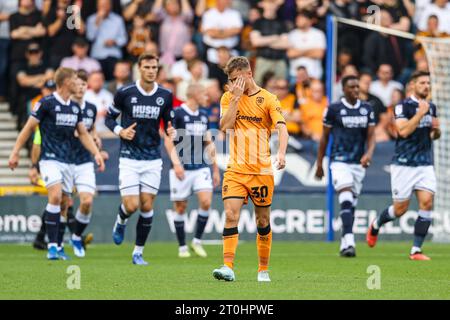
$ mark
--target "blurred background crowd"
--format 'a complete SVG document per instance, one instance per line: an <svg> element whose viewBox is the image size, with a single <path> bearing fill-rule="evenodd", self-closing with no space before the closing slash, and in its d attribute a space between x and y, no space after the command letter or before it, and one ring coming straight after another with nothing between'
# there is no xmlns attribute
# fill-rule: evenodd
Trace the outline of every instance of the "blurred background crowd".
<svg viewBox="0 0 450 320"><path fill-rule="evenodd" d="M16 115L18 129L22 127L35 101L54 90L53 73L60 66L86 70L89 74L87 100L95 104L98 110L97 129L102 136L110 135L103 123L107 108L119 88L137 79L137 57L146 50L160 55L161 68L156 82L174 92L174 107L179 106L186 98L186 88L191 83L202 83L207 89L209 103L205 108L208 112L213 129L218 127L221 95L226 88L227 78L222 70L229 58L235 55L246 55L250 60L257 83L278 96L285 114L290 135L297 138L319 140L322 128L322 115L328 103L324 88L326 41L325 19L328 14L351 19L376 23L388 28L431 37L446 37L450 32L450 6L447 0L261 0L0 0L0 100L8 101L12 113ZM419 43L381 33L339 24L338 34L337 72L333 99L338 99L343 92L339 81L345 75L356 75L360 77L360 99L371 103L375 110L377 123L376 134L378 142L392 140L396 134L392 122L392 108L410 93L408 79L413 70L429 70L425 54Z"/></svg>

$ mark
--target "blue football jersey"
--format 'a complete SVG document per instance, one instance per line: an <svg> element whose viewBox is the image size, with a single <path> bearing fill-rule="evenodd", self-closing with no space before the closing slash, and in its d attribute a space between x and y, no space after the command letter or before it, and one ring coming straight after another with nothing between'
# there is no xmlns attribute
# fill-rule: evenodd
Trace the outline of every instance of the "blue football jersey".
<svg viewBox="0 0 450 320"><path fill-rule="evenodd" d="M77 124L82 121L82 114L79 105L70 100L66 102L55 92L54 93L41 99L37 104L30 115L39 121L39 125L42 138L41 151L41 160L54 160L66 163L72 163L72 143Z"/></svg>
<svg viewBox="0 0 450 320"><path fill-rule="evenodd" d="M430 102L430 108L428 112L420 121L419 125L412 134L405 138L398 136L396 142L395 151L393 159L393 164L408 166L427 166L433 164L432 157L432 140L430 136L432 125L432 121L433 117L437 117L437 106ZM418 101L414 96L406 99L396 106L394 111L395 119L404 119L408 120L415 116L418 109Z"/></svg>
<svg viewBox="0 0 450 320"><path fill-rule="evenodd" d="M93 161L91 153L83 146L81 142L78 138L74 136L72 143L72 152L73 158L72 162L77 165L78 165ZM82 120L88 132L91 132L93 127L95 123L97 112L96 106L88 102L84 102L84 105L80 106L82 116Z"/></svg>
<svg viewBox="0 0 450 320"><path fill-rule="evenodd" d="M325 126L330 127L333 138L331 157L331 161L335 161L349 163L359 163L365 152L367 138L368 128L375 125L375 119L374 112L370 104L358 100L354 107L343 98L340 101L332 104L326 110L323 122Z"/></svg>
<svg viewBox="0 0 450 320"><path fill-rule="evenodd" d="M126 128L135 123L138 125L133 129L137 132L132 141L121 139L120 157L138 160L152 160L161 158L160 146L161 140L159 132L161 119L167 129L167 122L172 120L173 115L172 110L173 97L171 92L155 83L154 88L151 93L146 93L140 86L138 80L136 83L120 89L115 95L113 105L109 107L105 122L106 125L112 132L117 125L116 119L121 115L121 127Z"/></svg>
<svg viewBox="0 0 450 320"><path fill-rule="evenodd" d="M174 114L173 125L178 134L174 143L176 147L185 170L194 170L206 167L208 166L205 160L205 143L204 138L209 127L208 113L203 109L199 109L195 113L184 104L182 104L181 107L174 109Z"/></svg>

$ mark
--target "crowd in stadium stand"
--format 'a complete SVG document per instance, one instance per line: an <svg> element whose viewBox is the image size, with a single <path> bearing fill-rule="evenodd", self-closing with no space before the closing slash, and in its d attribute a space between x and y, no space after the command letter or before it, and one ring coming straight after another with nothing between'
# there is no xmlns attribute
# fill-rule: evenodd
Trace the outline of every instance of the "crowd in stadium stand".
<svg viewBox="0 0 450 320"><path fill-rule="evenodd" d="M245 55L251 60L256 82L278 96L288 124L289 133L294 137L319 140L322 128L322 114L328 103L324 90L326 40L325 19L328 14L356 20L377 23L384 27L431 37L446 37L450 32L450 5L447 0L262 0L45 0L0 0L0 99L10 102L11 112L17 116L19 129L24 124L32 105L59 66L86 70L89 74L89 89L86 98L98 107L97 129L104 135L110 134L102 122L107 108L119 88L135 80L138 73L136 64L137 58L143 51L150 51L160 56L161 67L157 82L173 91L175 96L174 105L178 107L186 97L186 88L191 83L202 83L207 89L211 105L205 106L214 127L218 127L221 94L226 88L227 78L222 70L229 58L235 55ZM338 34L337 74L333 99L338 99L342 92L339 80L344 76L353 74L361 77L360 99L370 102L375 110L378 124L376 131L377 141L386 141L395 137L396 132L392 124L392 107L409 94L408 80L413 70L428 70L425 53L420 44L404 39L339 23Z"/></svg>

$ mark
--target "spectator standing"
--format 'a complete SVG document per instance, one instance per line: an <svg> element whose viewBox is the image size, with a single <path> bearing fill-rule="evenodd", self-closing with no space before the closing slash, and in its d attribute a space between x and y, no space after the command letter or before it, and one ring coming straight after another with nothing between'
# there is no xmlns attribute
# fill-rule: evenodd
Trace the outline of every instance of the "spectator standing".
<svg viewBox="0 0 450 320"><path fill-rule="evenodd" d="M172 66L174 62L182 57L182 50L185 44L190 42L192 35L190 29L190 24L193 18L193 12L188 0L181 0L181 9L180 7L179 0L166 0L163 9L163 0L156 0L153 9L153 11L161 23L159 33L159 45L162 55L159 61L167 66Z"/></svg>
<svg viewBox="0 0 450 320"><path fill-rule="evenodd" d="M216 0L216 7L208 10L204 14L202 18L201 31L203 35L203 41L207 48L207 61L213 64L218 64L219 60L217 50L220 47L225 47L232 50L232 55L237 55L238 52L235 50L239 43L239 35L243 27L243 23L242 18L239 12L233 9L229 8L231 1L229 0Z"/></svg>
<svg viewBox="0 0 450 320"><path fill-rule="evenodd" d="M418 29L424 31L427 27L428 18L432 15L437 16L439 21L439 26L438 30L445 33L450 34L450 8L448 0L435 0L434 3L428 4L423 12L420 16L420 19L417 24Z"/></svg>
<svg viewBox="0 0 450 320"><path fill-rule="evenodd" d="M146 23L152 23L156 22L156 16L152 10L155 0L125 0L126 4L123 6L122 15L124 19L127 23L131 22L135 16L143 16Z"/></svg>
<svg viewBox="0 0 450 320"><path fill-rule="evenodd" d="M171 76L176 83L182 80L186 80L187 81L191 79L191 75L188 69L188 64L192 61L199 59L197 49L194 43L189 42L184 45L182 52L182 58L174 63L171 68L170 71ZM208 75L209 70L207 65L203 62L203 75L205 78L209 76Z"/></svg>
<svg viewBox="0 0 450 320"><path fill-rule="evenodd" d="M129 34L129 38L130 40L127 46L127 51L130 57L133 62L137 62L138 58L145 50L145 44L151 41L151 34L150 29L146 25L145 19L144 15L136 15L133 19L133 23L132 28Z"/></svg>
<svg viewBox="0 0 450 320"><path fill-rule="evenodd" d="M289 92L289 84L287 80L283 78L276 78L274 85L274 93L278 98L282 111L284 117L286 121L286 125L290 136L294 136L298 137L301 131L300 122L300 113L296 99L295 95Z"/></svg>
<svg viewBox="0 0 450 320"><path fill-rule="evenodd" d="M130 83L131 69L130 63L127 61L118 61L115 66L114 69L113 76L114 74L114 80L109 82L106 89L112 94L115 95L120 88Z"/></svg>
<svg viewBox="0 0 450 320"><path fill-rule="evenodd" d="M302 66L298 66L296 72L295 82L291 88L290 92L295 94L297 101L297 102L300 106L310 94L310 82L311 80L306 69L306 67Z"/></svg>
<svg viewBox="0 0 450 320"><path fill-rule="evenodd" d="M102 67L106 80L111 80L114 66L117 61L122 58L122 48L126 45L127 39L127 35L124 22L121 16L111 11L111 0L97 0L97 12L89 17L87 20L86 32L88 40L92 41L91 56L99 61Z"/></svg>
<svg viewBox="0 0 450 320"><path fill-rule="evenodd" d="M359 75L359 87L360 89L359 94L359 98L361 101L369 103L372 107L375 117L375 122L378 123L380 118L381 113L386 113L387 109L383 103L378 97L374 95L369 92L372 82L372 76L370 73L364 72Z"/></svg>
<svg viewBox="0 0 450 320"><path fill-rule="evenodd" d="M72 45L72 49L73 55L69 57L63 58L60 65L61 67L65 67L73 69L77 71L80 70L85 70L89 74L96 71L101 71L101 67L98 61L88 56L89 44L83 37L79 37L74 40Z"/></svg>
<svg viewBox="0 0 450 320"><path fill-rule="evenodd" d="M44 23L47 28L49 55L49 63L52 68L57 69L59 66L63 58L71 55L71 48L73 43L77 36L81 36L84 35L86 28L79 11L79 7L73 5L72 8L76 8L74 12L67 10L70 4L70 0L57 0L55 8L50 10L49 14L44 19Z"/></svg>
<svg viewBox="0 0 450 320"><path fill-rule="evenodd" d="M435 15L430 15L428 18L426 30L420 31L417 34L418 38L419 37L442 38L449 37L449 34L439 31L439 23L440 25L439 18ZM414 55L414 58L417 64L420 60L425 59L426 59L425 51L420 42L416 41L415 43L417 50Z"/></svg>
<svg viewBox="0 0 450 320"><path fill-rule="evenodd" d="M28 117L28 109L28 105L33 98L40 93L42 88L47 80L52 80L54 73L54 71L44 63L43 56L43 51L38 43L30 43L28 46L25 54L26 62L18 68L17 76L16 77L18 85L18 94L19 100L17 106L18 108L16 113L18 117L17 120L18 129L21 129L25 123Z"/></svg>
<svg viewBox="0 0 450 320"><path fill-rule="evenodd" d="M110 131L104 123L106 115L108 108L112 105L113 101L113 95L109 91L104 88L105 80L103 73L99 71L97 71L90 74L88 80L88 89L85 94L85 100L95 105L97 109L96 129L100 136L104 137L107 136L112 136Z"/></svg>
<svg viewBox="0 0 450 320"><path fill-rule="evenodd" d="M10 36L10 32L9 21L11 14L15 13L18 9L18 0L2 0L0 3L0 101L4 101L7 94L8 64L9 58Z"/></svg>
<svg viewBox="0 0 450 320"><path fill-rule="evenodd" d="M9 18L10 36L11 40L10 44L9 71L9 94L11 111L14 113L21 108L17 105L18 101L17 85L16 76L19 66L23 65L26 61L25 55L28 45L33 42L42 42L46 34L46 30L42 21L41 12L36 9L33 0L20 0L19 5L18 12L10 15Z"/></svg>
<svg viewBox="0 0 450 320"><path fill-rule="evenodd" d="M209 78L216 79L219 81L221 89L224 89L226 85L228 82L228 77L223 71L227 63L232 56L230 50L226 47L221 47L217 49L218 64L210 64L209 69Z"/></svg>
<svg viewBox="0 0 450 320"><path fill-rule="evenodd" d="M310 78L321 79L323 74L322 61L325 53L326 45L326 41L324 33L320 30L312 27L312 14L307 11L302 11L297 15L296 22L296 29L292 30L288 35L290 47L287 51L287 55L290 63L290 76L295 79L296 71L299 66L304 66L307 70Z"/></svg>
<svg viewBox="0 0 450 320"><path fill-rule="evenodd" d="M319 141L322 135L323 123L323 115L328 103L327 102L327 98L325 96L324 87L321 81L317 80L313 80L310 87L311 91L311 94L301 106L300 104L300 114L302 133L309 138L310 138L317 142Z"/></svg>
<svg viewBox="0 0 450 320"><path fill-rule="evenodd" d="M40 45L46 33L46 32L41 15L41 12L36 9L33 0L21 0L19 3L19 7L18 12L10 15L9 19L11 42L11 52L10 61L13 63L20 63L25 61L25 55L28 45L33 42L38 42Z"/></svg>
<svg viewBox="0 0 450 320"><path fill-rule="evenodd" d="M209 80L203 76L203 62L200 60L194 60L189 63L188 67L189 73L190 71L191 76L189 80L183 80L177 84L177 97L181 100L186 101L187 97L186 95L187 89L190 84L199 84L206 88Z"/></svg>
<svg viewBox="0 0 450 320"><path fill-rule="evenodd" d="M405 42L400 38L390 35L377 32L371 32L365 40L364 45L363 58L362 60L364 65L374 74L381 64L388 64L393 67L394 75L395 77L399 75L407 64ZM392 15L386 10L380 10L380 22L382 27L390 28L393 23Z"/></svg>
<svg viewBox="0 0 450 320"><path fill-rule="evenodd" d="M250 34L251 45L256 48L256 60L254 76L256 82L261 85L263 75L268 71L273 71L277 77L283 78L286 77L287 71L285 51L289 45L287 29L285 22L277 19L277 11L280 5L276 2L271 0L263 0L259 5L263 11L262 17L254 22L253 29Z"/></svg>
<svg viewBox="0 0 450 320"><path fill-rule="evenodd" d="M403 85L398 82L393 80L393 74L392 67L387 64L380 65L377 73L378 79L371 84L370 89L370 93L380 98L384 105L385 106L390 106L392 102L392 94L395 89L403 90Z"/></svg>
<svg viewBox="0 0 450 320"><path fill-rule="evenodd" d="M223 93L220 87L219 81L214 79L209 81L206 87L206 91L208 98L208 106L205 106L203 109L207 112L209 121L210 129L219 130L220 116L220 100Z"/></svg>

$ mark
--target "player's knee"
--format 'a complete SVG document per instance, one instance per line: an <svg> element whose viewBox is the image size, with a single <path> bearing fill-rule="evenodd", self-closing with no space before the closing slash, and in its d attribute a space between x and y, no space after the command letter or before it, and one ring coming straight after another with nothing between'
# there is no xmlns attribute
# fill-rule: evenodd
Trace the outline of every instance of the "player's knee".
<svg viewBox="0 0 450 320"><path fill-rule="evenodd" d="M126 210L128 214L132 214L136 212L137 211L139 206L137 202L128 202L124 203L125 210Z"/></svg>
<svg viewBox="0 0 450 320"><path fill-rule="evenodd" d="M419 208L422 210L429 211L431 211L433 207L433 200L431 196L430 198L424 199L426 200L421 200L419 204Z"/></svg>
<svg viewBox="0 0 450 320"><path fill-rule="evenodd" d="M184 200L183 202L179 201L181 202L175 202L174 206L175 210L178 214L182 214L186 212L187 206L187 204Z"/></svg>
<svg viewBox="0 0 450 320"><path fill-rule="evenodd" d="M202 199L199 201L199 205L201 209L207 211L205 210L209 210L211 206L211 199L207 198L209 199Z"/></svg>
<svg viewBox="0 0 450 320"><path fill-rule="evenodd" d="M259 216L261 217L256 217L256 221L257 227L261 228L263 227L267 227L265 226L269 225L270 219L268 216Z"/></svg>
<svg viewBox="0 0 450 320"><path fill-rule="evenodd" d="M55 205L61 205L62 200L62 196L60 195L49 195L48 200L50 204Z"/></svg>
<svg viewBox="0 0 450 320"><path fill-rule="evenodd" d="M395 216L399 217L403 215L408 210L409 204L410 203L398 203L394 205L394 212Z"/></svg>
<svg viewBox="0 0 450 320"><path fill-rule="evenodd" d="M227 209L225 211L226 217L226 221L230 224L237 224L239 219L239 212L233 211L235 210Z"/></svg>
<svg viewBox="0 0 450 320"><path fill-rule="evenodd" d="M82 199L81 198L80 207L80 211L84 213L85 211L86 213L90 212L93 204L93 197L86 197Z"/></svg>
<svg viewBox="0 0 450 320"><path fill-rule="evenodd" d="M153 203L151 201L147 201L149 202L142 203L140 207L141 212L148 212L152 210L153 208Z"/></svg>

